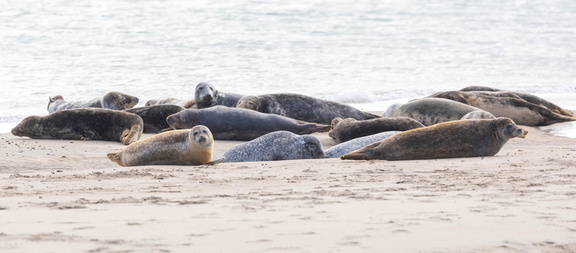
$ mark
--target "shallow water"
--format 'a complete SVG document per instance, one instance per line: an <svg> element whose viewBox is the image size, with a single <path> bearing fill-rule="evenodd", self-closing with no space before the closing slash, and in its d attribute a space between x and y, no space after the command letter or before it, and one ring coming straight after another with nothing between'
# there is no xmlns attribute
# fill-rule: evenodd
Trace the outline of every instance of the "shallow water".
<svg viewBox="0 0 576 253"><path fill-rule="evenodd" d="M244 94L295 92L351 104L362 109L383 111L391 101L425 96L438 91L457 89L471 85L481 85L537 94L565 108L576 109L576 21L576 1L414 1L408 0L372 1L293 1L283 4L272 1L137 1L133 0L119 1L42 1L21 0L17 1L0 1L0 80L5 94L0 102L0 133L5 131L28 115L45 115L48 97L60 94L69 100L82 100L100 96L109 91L118 91L138 96L142 106L147 99L171 97L192 98L196 83L210 81L220 90Z"/></svg>

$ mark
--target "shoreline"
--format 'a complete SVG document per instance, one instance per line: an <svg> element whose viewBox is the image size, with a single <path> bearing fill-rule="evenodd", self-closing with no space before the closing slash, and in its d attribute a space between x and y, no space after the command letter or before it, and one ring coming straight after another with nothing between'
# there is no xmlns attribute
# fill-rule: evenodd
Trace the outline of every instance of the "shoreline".
<svg viewBox="0 0 576 253"><path fill-rule="evenodd" d="M64 244L73 251L107 252L112 251L187 251L287 252L350 251L425 252L517 252L538 251L571 252L576 250L575 193L573 169L576 165L576 140L550 135L536 128L521 126L529 131L528 137L511 139L496 156L486 157L402 161L345 161L337 159L301 160L218 164L214 166L155 166L121 167L107 159L105 154L126 147L118 142L54 140L37 140L1 134L0 179L2 201L0 211L4 220L0 235L4 242L0 246L2 252L27 252L56 251ZM215 140L215 159L227 149L242 142ZM316 133L325 150L336 143L324 133Z"/></svg>

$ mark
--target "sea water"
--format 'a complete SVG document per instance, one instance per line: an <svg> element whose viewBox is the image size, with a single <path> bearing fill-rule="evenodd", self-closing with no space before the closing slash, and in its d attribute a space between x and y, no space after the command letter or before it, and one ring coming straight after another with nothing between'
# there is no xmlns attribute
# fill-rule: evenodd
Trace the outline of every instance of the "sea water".
<svg viewBox="0 0 576 253"><path fill-rule="evenodd" d="M354 1L332 0L256 1L242 0L226 1L192 0L65 0L58 1L0 0L0 82L3 95L0 99L0 132L6 132L27 115L46 115L49 96L61 95L67 100L85 100L101 96L110 91L117 91L140 97L140 106L150 99L174 97L184 99L193 98L195 85L200 82L210 82L220 91L244 94L260 94L284 92L299 93L349 104L364 110L384 111L391 103L429 95L435 92L458 89L472 85L487 86L538 95L568 109L576 110L576 1L568 0L484 0L480 1L450 0L358 0ZM559 134L576 135L576 125L568 123L561 126Z"/></svg>

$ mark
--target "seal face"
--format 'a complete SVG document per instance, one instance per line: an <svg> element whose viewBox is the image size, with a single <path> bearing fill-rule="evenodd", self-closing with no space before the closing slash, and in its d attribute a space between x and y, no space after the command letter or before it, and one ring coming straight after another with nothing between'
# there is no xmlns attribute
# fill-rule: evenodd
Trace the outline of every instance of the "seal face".
<svg viewBox="0 0 576 253"><path fill-rule="evenodd" d="M530 126L542 126L556 123L576 120L576 119L569 110L563 109L552 103L532 95L524 94L518 94L502 91L448 91L446 92L440 92L432 95L429 97L443 98L456 101L482 109L492 114L497 117L508 117L518 124Z"/></svg>
<svg viewBox="0 0 576 253"><path fill-rule="evenodd" d="M124 110L124 111L136 114L142 118L144 125L143 133L158 133L163 130L169 128L169 124L165 121L168 116L183 110L183 108L177 105L163 104L158 105L148 106L128 109Z"/></svg>
<svg viewBox="0 0 576 253"><path fill-rule="evenodd" d="M388 132L383 132L367 136L356 138L336 145L326 150L325 151L325 158L336 158L368 145L385 139L396 134L402 131L386 131Z"/></svg>
<svg viewBox="0 0 576 253"><path fill-rule="evenodd" d="M330 126L300 121L274 114L267 114L245 109L225 107L226 106L215 106L210 108L200 109L187 109L174 114L167 117L167 121L172 129L177 129L190 128L196 125L205 125L211 130L215 139L220 140L251 140L268 133L277 131L284 130L297 134L309 134L315 132L329 131Z"/></svg>
<svg viewBox="0 0 576 253"><path fill-rule="evenodd" d="M423 124L413 119L406 117L396 117L394 118L381 118L359 121L352 118L345 118L347 119L337 118L333 119L331 125L331 129L328 134L338 142L345 142L360 137L388 131L404 131L412 129L424 127Z"/></svg>
<svg viewBox="0 0 576 253"><path fill-rule="evenodd" d="M58 111L45 116L29 116L12 129L12 134L16 136L24 136L36 139L61 139L84 140L94 140L117 141L127 145L139 139L143 130L143 121L138 115L131 113L99 108L81 108Z"/></svg>
<svg viewBox="0 0 576 253"><path fill-rule="evenodd" d="M340 103L311 97L299 94L287 93L280 93L276 94L271 94L255 96L245 96L240 99L236 107L241 108L249 109L264 113L268 113L280 115L299 120L323 124L329 124L335 117L350 118L361 120L380 118L380 116L373 114L361 111L351 106Z"/></svg>
<svg viewBox="0 0 576 253"><path fill-rule="evenodd" d="M434 125L434 124L456 120L459 120L467 114L476 111L483 111L481 109L468 105L447 99L439 98L420 98L401 105L392 105L392 109L390 108L385 111L389 114L392 114L391 117L407 117L412 118L420 122L426 126Z"/></svg>
<svg viewBox="0 0 576 253"><path fill-rule="evenodd" d="M207 127L199 125L191 129L170 131L155 135L149 138L135 142L118 152L107 154L107 157L121 166L161 165L199 165L206 164L212 161L212 156L214 145L214 141L211 132Z"/></svg>
<svg viewBox="0 0 576 253"><path fill-rule="evenodd" d="M239 100L243 95L231 93L226 93L216 90L210 83L202 82L196 85L195 92L195 99L196 105L198 109L206 108L218 105L222 105L228 107L235 107Z"/></svg>
<svg viewBox="0 0 576 253"><path fill-rule="evenodd" d="M512 138L522 135L524 131L508 118L499 118L495 119L463 120L446 122L422 128L415 129L397 134L381 141L374 143L342 156L341 159L371 160L373 159L396 160L451 158L485 156L492 156L499 152L505 143Z"/></svg>
<svg viewBox="0 0 576 253"><path fill-rule="evenodd" d="M60 110L70 109L87 108L103 108L117 110L128 109L134 107L139 101L138 97L131 96L123 93L117 92L109 92L100 98L96 98L86 101L70 101L72 102L65 101L61 95L58 95L53 97L49 97L49 102L47 108L49 114L53 113Z"/></svg>
<svg viewBox="0 0 576 253"><path fill-rule="evenodd" d="M309 135L299 135L286 131L276 131L262 136L250 141L233 147L226 151L222 156L225 162L235 162L266 161L289 160L296 159L311 159L322 158L324 154L321 143L316 137Z"/></svg>

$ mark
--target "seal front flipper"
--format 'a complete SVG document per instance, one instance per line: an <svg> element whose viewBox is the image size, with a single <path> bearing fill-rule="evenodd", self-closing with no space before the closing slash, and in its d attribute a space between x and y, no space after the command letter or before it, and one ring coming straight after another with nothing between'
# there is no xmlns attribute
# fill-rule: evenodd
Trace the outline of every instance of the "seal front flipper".
<svg viewBox="0 0 576 253"><path fill-rule="evenodd" d="M108 153L107 156L110 160L116 163L121 166L124 166L121 161L121 157L119 155L120 152L116 152L114 153Z"/></svg>

